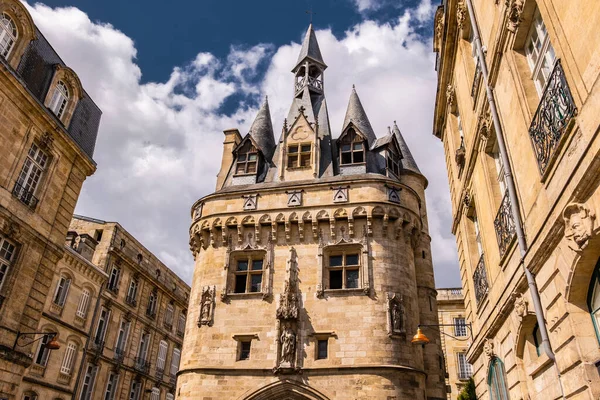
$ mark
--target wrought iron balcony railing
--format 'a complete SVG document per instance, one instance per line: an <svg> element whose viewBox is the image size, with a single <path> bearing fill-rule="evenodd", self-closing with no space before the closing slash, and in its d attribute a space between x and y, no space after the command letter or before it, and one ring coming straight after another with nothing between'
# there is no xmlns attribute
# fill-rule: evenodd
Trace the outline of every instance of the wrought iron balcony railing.
<svg viewBox="0 0 600 400"><path fill-rule="evenodd" d="M91 347L92 351L102 354L104 347L104 340L101 340L97 338L93 341L92 342Z"/></svg>
<svg viewBox="0 0 600 400"><path fill-rule="evenodd" d="M176 331L176 335L179 337L184 337L184 330L183 330L178 327Z"/></svg>
<svg viewBox="0 0 600 400"><path fill-rule="evenodd" d="M506 190L494 221L494 225L495 229L500 253L500 257L503 257L507 250L515 234L515 224L512 216L510 199L508 194L508 190Z"/></svg>
<svg viewBox="0 0 600 400"><path fill-rule="evenodd" d="M146 374L148 374L151 366L150 362L141 357L137 357L136 356L135 361L134 369L139 372Z"/></svg>
<svg viewBox="0 0 600 400"><path fill-rule="evenodd" d="M481 255L476 268L473 274L473 278L475 295L478 306L487 295L489 290L489 288L487 276L484 259L484 254Z"/></svg>
<svg viewBox="0 0 600 400"><path fill-rule="evenodd" d="M177 378L176 374L170 374L170 376L169 383L174 386L176 383Z"/></svg>
<svg viewBox="0 0 600 400"><path fill-rule="evenodd" d="M126 302L130 305L134 307L137 306L137 301L135 296L128 294L126 297Z"/></svg>
<svg viewBox="0 0 600 400"><path fill-rule="evenodd" d="M125 354L125 350L120 348L116 348L114 352L114 360L119 364L121 364L123 362Z"/></svg>
<svg viewBox="0 0 600 400"><path fill-rule="evenodd" d="M152 319L155 319L156 317L156 310L146 309L146 316Z"/></svg>
<svg viewBox="0 0 600 400"><path fill-rule="evenodd" d="M559 58L555 63L553 70L548 80L541 99L529 129L529 133L534 149L541 174L544 174L551 160L553 154L568 126L571 119L578 113L568 84L565 77L563 69Z"/></svg>
<svg viewBox="0 0 600 400"><path fill-rule="evenodd" d="M160 381L162 380L164 373L164 369L161 369L157 368L155 374L156 379Z"/></svg>
<svg viewBox="0 0 600 400"><path fill-rule="evenodd" d="M17 182L16 182L12 192L14 196L18 198L22 202L34 210L38 202L38 200L33 194L32 190L27 189Z"/></svg>

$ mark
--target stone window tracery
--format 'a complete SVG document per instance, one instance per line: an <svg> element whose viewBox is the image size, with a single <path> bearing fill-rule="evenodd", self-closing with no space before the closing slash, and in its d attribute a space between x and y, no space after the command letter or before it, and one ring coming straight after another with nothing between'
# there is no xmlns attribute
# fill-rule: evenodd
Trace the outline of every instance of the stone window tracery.
<svg viewBox="0 0 600 400"><path fill-rule="evenodd" d="M0 55L6 59L9 55L18 37L18 31L16 26L14 22L10 16L6 13L2 13L0 20Z"/></svg>
<svg viewBox="0 0 600 400"><path fill-rule="evenodd" d="M288 146L288 156L287 168L299 168L310 167L311 163L312 145L309 143L303 143L301 144L292 144Z"/></svg>

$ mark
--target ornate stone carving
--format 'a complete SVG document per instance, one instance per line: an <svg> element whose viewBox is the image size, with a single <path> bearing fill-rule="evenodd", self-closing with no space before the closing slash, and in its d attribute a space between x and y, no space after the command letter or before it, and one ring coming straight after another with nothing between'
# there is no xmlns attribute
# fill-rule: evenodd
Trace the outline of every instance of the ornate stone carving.
<svg viewBox="0 0 600 400"><path fill-rule="evenodd" d="M288 207L292 207L301 206L302 204L302 196L303 190L296 190L292 191L285 191L288 196L288 201L287 203Z"/></svg>
<svg viewBox="0 0 600 400"><path fill-rule="evenodd" d="M590 239L594 233L596 214L585 205L578 203L572 203L565 208L563 212L563 218L565 225L565 235L569 247L576 252L582 252L587 246Z"/></svg>
<svg viewBox="0 0 600 400"><path fill-rule="evenodd" d="M516 32L520 24L522 12L523 12L524 0L505 0L507 19L507 29L511 32Z"/></svg>
<svg viewBox="0 0 600 400"><path fill-rule="evenodd" d="M438 51L441 50L442 44L443 35L444 27L444 14L445 13L441 12L440 13L436 13L435 29L434 38L434 42L435 46L434 50Z"/></svg>
<svg viewBox="0 0 600 400"><path fill-rule="evenodd" d="M199 219L202 215L203 207L204 204L203 203L199 203L194 207L192 215L192 219L195 220Z"/></svg>
<svg viewBox="0 0 600 400"><path fill-rule="evenodd" d="M453 85L452 84L448 84L446 90L446 97L447 107L452 111L454 106L455 100L455 90Z"/></svg>
<svg viewBox="0 0 600 400"><path fill-rule="evenodd" d="M335 203L339 203L348 202L349 199L348 194L349 189L348 185L347 187L333 187L331 188L333 192L333 202Z"/></svg>
<svg viewBox="0 0 600 400"><path fill-rule="evenodd" d="M259 195L257 194L252 194L250 195L246 195L242 196L244 199L243 209L246 210L256 210L257 208L257 200Z"/></svg>
<svg viewBox="0 0 600 400"><path fill-rule="evenodd" d="M519 294L515 297L514 310L516 315L521 319L528 315L528 302L525 297L521 294Z"/></svg>
<svg viewBox="0 0 600 400"><path fill-rule="evenodd" d="M489 339L485 339L483 347L483 352L486 356L488 359L492 359L495 355L494 350L494 344L492 340L492 339L487 338Z"/></svg>
<svg viewBox="0 0 600 400"><path fill-rule="evenodd" d="M463 0L459 0L458 4L457 5L457 14L456 12L457 24L459 30L462 30L467 17L467 12L465 4Z"/></svg>
<svg viewBox="0 0 600 400"><path fill-rule="evenodd" d="M388 336L400 336L405 337L406 333L406 315L404 303L402 295L399 295L395 293L388 293L388 302L387 306L388 316Z"/></svg>
<svg viewBox="0 0 600 400"><path fill-rule="evenodd" d="M20 237L20 228L18 224L8 217L9 218L3 218L0 227L0 232L6 237L18 241Z"/></svg>
<svg viewBox="0 0 600 400"><path fill-rule="evenodd" d="M466 211L467 213L471 206L471 202L472 200L470 195L467 191L464 196L463 198L463 202L465 213Z"/></svg>
<svg viewBox="0 0 600 400"><path fill-rule="evenodd" d="M213 320L215 300L215 286L205 286L202 288L202 292L200 304L200 314L198 324L199 328L203 325L212 326L213 324Z"/></svg>
<svg viewBox="0 0 600 400"><path fill-rule="evenodd" d="M296 335L292 329L290 321L285 324L280 337L281 345L281 352L280 367L288 366L289 367L293 367L295 363L296 339Z"/></svg>
<svg viewBox="0 0 600 400"><path fill-rule="evenodd" d="M38 142L39 142L40 147L46 150L51 149L54 141L54 136L49 132L44 132L41 137L40 137Z"/></svg>
<svg viewBox="0 0 600 400"><path fill-rule="evenodd" d="M387 187L388 201L396 203L400 203L400 194L401 188L389 187L390 186Z"/></svg>

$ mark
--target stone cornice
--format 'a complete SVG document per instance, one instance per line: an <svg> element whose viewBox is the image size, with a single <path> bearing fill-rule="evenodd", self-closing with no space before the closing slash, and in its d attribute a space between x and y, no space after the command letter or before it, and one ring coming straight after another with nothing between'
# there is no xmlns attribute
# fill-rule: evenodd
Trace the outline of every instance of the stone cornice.
<svg viewBox="0 0 600 400"><path fill-rule="evenodd" d="M64 247L66 250L63 259L68 265L96 283L100 285L104 283L108 278L108 274L98 268L97 266L86 259L69 246L65 245Z"/></svg>
<svg viewBox="0 0 600 400"><path fill-rule="evenodd" d="M314 367L303 367L301 370L304 375L313 372L317 374L327 371L342 373L355 373L360 371L381 370L388 370L395 371L410 372L426 376L428 375L422 370L411 367L398 365L378 364L372 365L345 365ZM204 368L185 368L178 371L177 375L178 377L186 373L200 373L214 375L233 375L273 375L273 368L242 368L238 367L226 368L216 368L206 367Z"/></svg>

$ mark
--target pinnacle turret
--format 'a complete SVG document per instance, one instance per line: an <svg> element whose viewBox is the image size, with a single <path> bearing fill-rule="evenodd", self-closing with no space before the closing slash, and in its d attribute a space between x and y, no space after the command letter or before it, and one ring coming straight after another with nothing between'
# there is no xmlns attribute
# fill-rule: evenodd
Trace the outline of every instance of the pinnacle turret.
<svg viewBox="0 0 600 400"><path fill-rule="evenodd" d="M320 64L323 70L328 67L323 60L316 36L313 28L312 24L310 24L305 36L302 46L294 71L298 69L301 65L307 58L314 62Z"/></svg>
<svg viewBox="0 0 600 400"><path fill-rule="evenodd" d="M250 134L269 163L271 161L276 144L275 143L274 134L270 112L267 96L265 99L259 110L255 119L250 129Z"/></svg>
<svg viewBox="0 0 600 400"><path fill-rule="evenodd" d="M376 136L364 109L354 86L353 86L343 124L342 132L343 132L351 121L354 125L366 138L370 147L376 139Z"/></svg>
<svg viewBox="0 0 600 400"><path fill-rule="evenodd" d="M394 120L394 125L392 131L396 138L400 147L401 152L403 157L402 162L403 169L407 170L421 174L421 172L418 167L415 160L412 155L409 148L402 135L395 121Z"/></svg>

